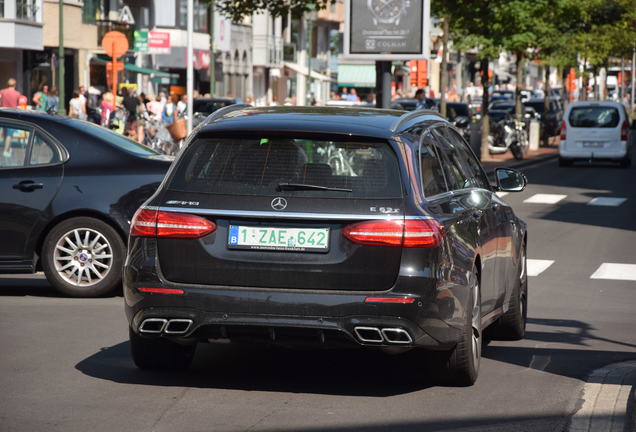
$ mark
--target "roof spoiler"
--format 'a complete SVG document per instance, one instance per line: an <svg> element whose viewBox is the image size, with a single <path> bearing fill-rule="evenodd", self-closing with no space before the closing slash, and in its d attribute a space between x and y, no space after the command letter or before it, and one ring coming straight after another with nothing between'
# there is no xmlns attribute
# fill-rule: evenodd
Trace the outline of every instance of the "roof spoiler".
<svg viewBox="0 0 636 432"><path fill-rule="evenodd" d="M208 116L201 124L201 126L205 126L227 114L234 111L246 108L253 107L249 104L234 104L219 109Z"/></svg>

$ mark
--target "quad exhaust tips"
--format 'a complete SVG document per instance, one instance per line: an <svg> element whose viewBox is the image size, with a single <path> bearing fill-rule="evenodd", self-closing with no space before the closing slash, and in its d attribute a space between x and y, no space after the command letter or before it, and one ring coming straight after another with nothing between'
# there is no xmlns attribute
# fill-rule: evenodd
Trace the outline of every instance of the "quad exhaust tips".
<svg viewBox="0 0 636 432"><path fill-rule="evenodd" d="M193 323L193 321L189 319L169 319L171 320L160 318L148 318L143 320L139 328L139 332L143 334L158 334L162 333L170 335L174 335L185 334L189 330Z"/></svg>
<svg viewBox="0 0 636 432"><path fill-rule="evenodd" d="M408 344L412 343L412 339L410 335L406 330L399 328L382 328L382 329L375 327L355 327L354 331L359 340L366 343L379 343L386 342L392 344Z"/></svg>

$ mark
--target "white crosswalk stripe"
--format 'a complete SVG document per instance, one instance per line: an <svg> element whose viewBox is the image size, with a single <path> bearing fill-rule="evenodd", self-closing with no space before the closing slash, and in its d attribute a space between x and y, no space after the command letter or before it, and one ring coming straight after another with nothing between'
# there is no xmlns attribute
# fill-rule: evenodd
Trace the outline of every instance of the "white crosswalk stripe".
<svg viewBox="0 0 636 432"><path fill-rule="evenodd" d="M636 264L607 263L602 263L600 267L589 277L593 279L624 280L629 281L636 281Z"/></svg>
<svg viewBox="0 0 636 432"><path fill-rule="evenodd" d="M528 259L527 259L527 272L528 276L537 276L549 268L555 261L553 260Z"/></svg>
<svg viewBox="0 0 636 432"><path fill-rule="evenodd" d="M616 207L620 205L627 200L626 198L614 197L596 197L587 203L588 205L597 206L605 206Z"/></svg>
<svg viewBox="0 0 636 432"><path fill-rule="evenodd" d="M498 191L500 192L496 192L496 195L501 198L502 198L509 194L508 192Z"/></svg>
<svg viewBox="0 0 636 432"><path fill-rule="evenodd" d="M524 203L541 204L555 204L567 197L567 195L555 194L544 194L540 193L535 195L523 201Z"/></svg>

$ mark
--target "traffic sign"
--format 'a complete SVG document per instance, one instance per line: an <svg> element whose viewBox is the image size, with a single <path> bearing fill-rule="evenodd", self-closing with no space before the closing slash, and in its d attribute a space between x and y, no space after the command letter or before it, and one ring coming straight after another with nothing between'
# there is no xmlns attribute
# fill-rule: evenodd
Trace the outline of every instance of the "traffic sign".
<svg viewBox="0 0 636 432"><path fill-rule="evenodd" d="M122 56L128 51L129 45L128 41L126 37L123 33L116 31L110 31L105 34L102 40L102 47L107 55L115 59Z"/></svg>
<svg viewBox="0 0 636 432"><path fill-rule="evenodd" d="M139 52L144 53L148 52L148 45L149 35L147 31L134 30L134 50Z"/></svg>

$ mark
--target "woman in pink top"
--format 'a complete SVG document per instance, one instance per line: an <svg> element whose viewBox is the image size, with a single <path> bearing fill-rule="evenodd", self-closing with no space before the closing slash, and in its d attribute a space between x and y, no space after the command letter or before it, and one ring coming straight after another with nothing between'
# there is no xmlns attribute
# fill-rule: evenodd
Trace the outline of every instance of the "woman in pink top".
<svg viewBox="0 0 636 432"><path fill-rule="evenodd" d="M148 111L151 115L157 119L161 119L161 114L163 110L163 106L164 106L161 102L161 97L159 96L155 96L157 97L153 100L149 101L146 105L146 107Z"/></svg>
<svg viewBox="0 0 636 432"><path fill-rule="evenodd" d="M109 121L111 113L114 109L112 93L106 93L103 95L103 99L101 103L101 126L108 126Z"/></svg>

